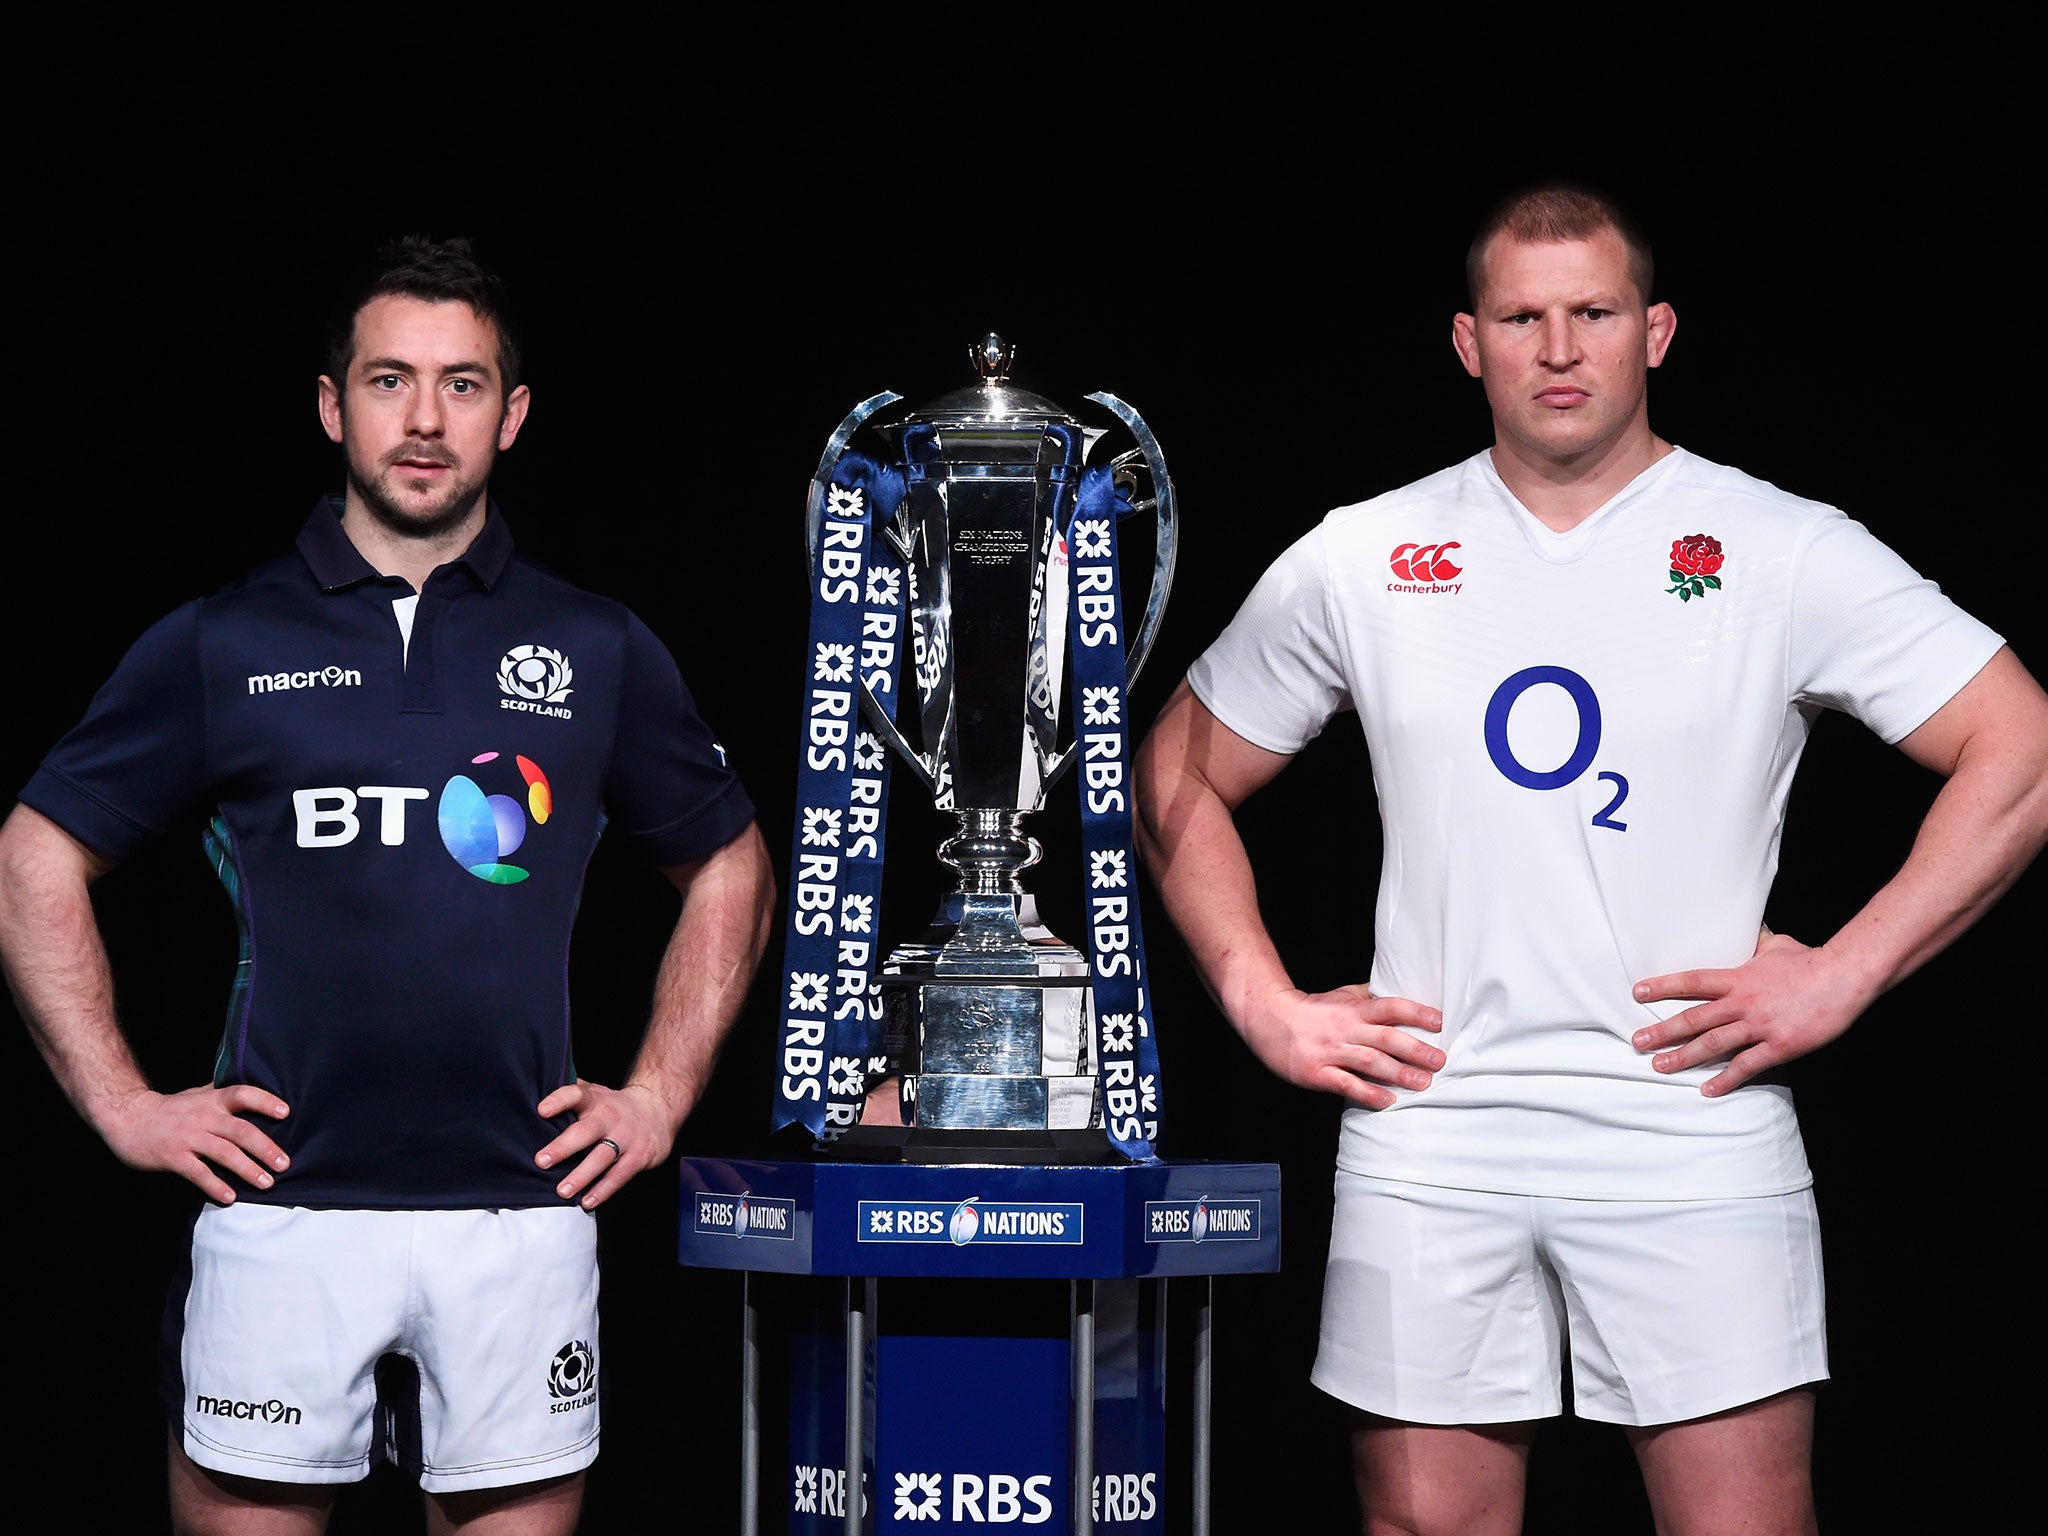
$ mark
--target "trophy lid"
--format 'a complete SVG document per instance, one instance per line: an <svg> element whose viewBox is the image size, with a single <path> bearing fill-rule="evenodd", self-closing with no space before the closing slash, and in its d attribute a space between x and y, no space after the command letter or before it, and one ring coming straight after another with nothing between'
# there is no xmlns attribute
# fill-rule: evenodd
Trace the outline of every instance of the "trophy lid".
<svg viewBox="0 0 2048 1536"><path fill-rule="evenodd" d="M902 418L897 425L924 423L944 427L990 427L998 429L1031 429L1048 422L1079 426L1079 422L1063 408L1040 396L1008 384L1007 377L1015 352L1013 345L996 333L990 331L968 351L981 382L948 392Z"/></svg>

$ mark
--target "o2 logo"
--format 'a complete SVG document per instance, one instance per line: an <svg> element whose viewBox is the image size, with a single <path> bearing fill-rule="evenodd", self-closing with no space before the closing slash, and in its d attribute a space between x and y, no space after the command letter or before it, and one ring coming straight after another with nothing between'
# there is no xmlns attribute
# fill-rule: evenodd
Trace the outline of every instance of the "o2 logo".
<svg viewBox="0 0 2048 1536"><path fill-rule="evenodd" d="M1501 774L1520 787L1541 791L1562 788L1580 778L1593 763L1601 742L1602 718L1599 702L1589 681L1571 670L1555 666L1535 666L1512 674L1496 689L1487 706L1484 724L1485 743L1490 759ZM1578 731L1573 750L1558 768L1546 772L1529 768L1516 757L1507 735L1508 719L1516 703L1532 688L1548 684L1563 688L1577 708ZM1596 777L1615 786L1613 797L1591 819L1592 826L1626 832L1627 823L1613 818L1629 793L1628 781L1621 773L1602 771Z"/></svg>

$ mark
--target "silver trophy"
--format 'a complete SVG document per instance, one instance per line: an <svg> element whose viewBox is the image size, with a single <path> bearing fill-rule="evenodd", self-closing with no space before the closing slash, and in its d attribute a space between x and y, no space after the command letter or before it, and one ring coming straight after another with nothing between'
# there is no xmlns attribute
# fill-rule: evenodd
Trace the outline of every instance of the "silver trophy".
<svg viewBox="0 0 2048 1536"><path fill-rule="evenodd" d="M969 351L981 380L888 422L868 420L902 397L884 392L855 407L830 440L808 499L807 534L815 558L831 468L862 425L883 437L898 465L913 440L920 470L883 533L907 568L915 686L905 679L903 707L915 744L863 687L863 715L959 827L937 852L959 877L925 932L891 950L879 973L886 1068L869 1086L861 1122L842 1139L843 1150L923 1160L1111 1161L1116 1154L1103 1129L1088 957L1047 930L1019 874L1039 861L1042 846L1022 829L1074 761L1074 744L1060 745L1069 598L1055 507L1054 469L1075 440L1085 467L1111 428L1086 425L1052 402L1008 383L1012 348L992 333ZM1157 440L1136 412L1112 394L1086 396L1122 421L1137 445L1106 460L1134 510L1155 516L1152 578L1125 667L1134 682L1155 639L1171 584L1178 539L1172 488Z"/></svg>

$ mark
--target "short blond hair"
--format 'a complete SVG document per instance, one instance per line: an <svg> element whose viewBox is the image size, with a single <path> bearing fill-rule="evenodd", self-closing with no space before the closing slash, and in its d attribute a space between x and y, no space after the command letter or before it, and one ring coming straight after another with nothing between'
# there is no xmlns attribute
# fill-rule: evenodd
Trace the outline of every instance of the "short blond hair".
<svg viewBox="0 0 2048 1536"><path fill-rule="evenodd" d="M1611 194L1585 184L1554 181L1527 186L1498 201L1480 225L1466 256L1467 301L1477 308L1486 248L1498 234L1524 244L1556 243L1590 238L1608 229L1618 234L1627 249L1630 276L1646 306L1653 301L1654 265L1650 243L1633 217Z"/></svg>

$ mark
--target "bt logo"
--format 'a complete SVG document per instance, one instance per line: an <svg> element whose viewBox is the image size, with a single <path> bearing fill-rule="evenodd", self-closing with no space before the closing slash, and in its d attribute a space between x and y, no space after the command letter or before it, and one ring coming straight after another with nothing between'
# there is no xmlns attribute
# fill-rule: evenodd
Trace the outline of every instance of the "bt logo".
<svg viewBox="0 0 2048 1536"><path fill-rule="evenodd" d="M471 875L494 884L515 884L528 879L530 871L504 861L525 842L529 815L533 825L544 825L552 814L552 790L544 771L529 758L514 754L512 762L524 787L523 801L510 794L488 791L468 774L453 774L441 790L436 810L437 828L448 854ZM366 784L353 790L339 786L294 791L293 798L298 847L336 847L352 843L361 833L365 802L376 802L378 837L386 847L403 845L408 803L430 798L426 788ZM470 759L472 769L500 764L481 776L518 788L504 770L500 752L489 751Z"/></svg>

